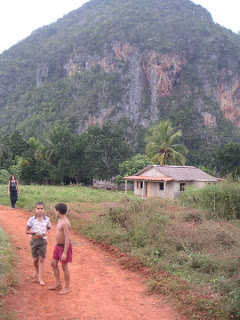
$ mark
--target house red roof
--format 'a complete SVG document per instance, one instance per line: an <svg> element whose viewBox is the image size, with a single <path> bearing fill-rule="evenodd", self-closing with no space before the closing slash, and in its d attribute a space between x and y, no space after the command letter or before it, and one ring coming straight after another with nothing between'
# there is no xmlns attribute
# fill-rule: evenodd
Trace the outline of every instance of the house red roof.
<svg viewBox="0 0 240 320"><path fill-rule="evenodd" d="M127 176L129 177L124 177L123 179L132 181L136 180L134 181L154 181L158 182L159 180L159 182L164 181L172 181L175 179L168 177L157 177L141 176Z"/></svg>

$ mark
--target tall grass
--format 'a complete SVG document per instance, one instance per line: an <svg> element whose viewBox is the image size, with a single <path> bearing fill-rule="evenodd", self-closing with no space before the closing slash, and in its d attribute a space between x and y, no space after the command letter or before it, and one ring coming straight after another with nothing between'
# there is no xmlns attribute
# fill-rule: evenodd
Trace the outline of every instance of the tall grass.
<svg viewBox="0 0 240 320"><path fill-rule="evenodd" d="M15 273L16 255L11 245L11 243L8 237L4 231L0 228L0 297L4 297L12 286L17 284L17 278ZM13 315L9 315L5 310L4 304L0 300L0 319L8 319Z"/></svg>
<svg viewBox="0 0 240 320"><path fill-rule="evenodd" d="M217 320L240 319L240 308L237 302L239 297L240 263L240 230L239 225L233 222L221 222L207 219L204 211L188 208L182 208L167 204L160 200L152 200L137 201L133 200L115 204L106 215L95 218L91 224L80 224L79 230L94 239L105 241L110 245L114 245L153 270L162 273L160 277L155 275L149 283L152 291L166 294L187 305L188 315L192 319Z"/></svg>
<svg viewBox="0 0 240 320"><path fill-rule="evenodd" d="M83 203L91 203L118 202L122 200L125 196L124 192L120 191L113 191L98 189L89 188L81 186L79 187L75 186L71 187L67 186L58 186L20 185L20 195L17 202L17 207L32 210L34 206L37 201L44 201L47 208L53 207L56 203L63 202L68 204L73 203L79 204ZM0 185L0 204L5 205L10 205L10 201L9 197L7 193L7 185ZM133 197L133 193L129 192L127 197Z"/></svg>

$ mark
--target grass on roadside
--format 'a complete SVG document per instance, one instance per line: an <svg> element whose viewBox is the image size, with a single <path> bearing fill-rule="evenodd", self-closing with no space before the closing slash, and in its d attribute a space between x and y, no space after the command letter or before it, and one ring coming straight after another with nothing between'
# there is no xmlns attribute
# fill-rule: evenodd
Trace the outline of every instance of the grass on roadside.
<svg viewBox="0 0 240 320"><path fill-rule="evenodd" d="M12 247L11 248L11 243L8 237L4 231L0 228L0 297L3 298L9 291L11 287L17 284L17 278L15 273L16 255ZM6 310L4 304L1 299L0 306L0 319L13 319L13 314L9 314Z"/></svg>
<svg viewBox="0 0 240 320"><path fill-rule="evenodd" d="M148 283L150 291L157 293L163 293L173 301L178 300L181 311L187 311L189 319L219 320L240 319L239 295L240 265L240 229L238 223L232 222L207 220L204 212L196 209L176 207L160 200L150 200L138 201L132 200L114 204L107 214L97 217L90 223L82 223L78 225L79 230L93 239L107 242L111 246L115 246L120 250L130 254L133 259L154 270L152 278Z"/></svg>

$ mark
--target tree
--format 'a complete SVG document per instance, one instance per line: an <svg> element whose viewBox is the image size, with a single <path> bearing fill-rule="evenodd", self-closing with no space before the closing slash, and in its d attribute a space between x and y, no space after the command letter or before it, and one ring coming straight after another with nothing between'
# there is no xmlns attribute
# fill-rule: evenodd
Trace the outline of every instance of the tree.
<svg viewBox="0 0 240 320"><path fill-rule="evenodd" d="M120 127L115 125L111 122L107 122L101 127L95 125L89 128L87 135L87 146L85 152L85 160L86 168L89 174L89 179L97 178L98 179L108 179L115 176L119 174L119 164L131 157L133 152L129 144L127 143L125 133Z"/></svg>
<svg viewBox="0 0 240 320"><path fill-rule="evenodd" d="M55 145L54 141L56 140L55 136L56 137L58 129L55 127L49 131L47 137L44 137L42 140L42 146L40 154L40 157L44 158L46 160L49 165L54 164L55 164Z"/></svg>
<svg viewBox="0 0 240 320"><path fill-rule="evenodd" d="M3 160L8 158L11 157L11 154L7 145L7 144L2 141L0 141L0 168L1 168Z"/></svg>
<svg viewBox="0 0 240 320"><path fill-rule="evenodd" d="M28 144L28 148L24 155L24 157L22 161L22 176L21 176L25 183L29 184L30 183L43 183L48 172L46 164L47 164L45 160L41 157L41 153L42 147L41 143L34 138L36 137L30 137L27 143Z"/></svg>
<svg viewBox="0 0 240 320"><path fill-rule="evenodd" d="M240 175L240 143L228 143L222 148L218 150L217 155L217 167L221 175L225 175L229 173L237 175Z"/></svg>
<svg viewBox="0 0 240 320"><path fill-rule="evenodd" d="M9 180L10 174L7 170L3 169L1 170L0 171L0 183L3 184L7 184Z"/></svg>
<svg viewBox="0 0 240 320"><path fill-rule="evenodd" d="M16 156L21 156L25 153L29 146L23 138L21 134L16 130L12 133L13 134L7 135L3 138L3 142L7 145L12 155L12 157L14 160Z"/></svg>
<svg viewBox="0 0 240 320"><path fill-rule="evenodd" d="M123 183L124 181L123 177L125 176L129 176L133 175L147 166L153 164L153 162L145 155L138 154L130 159L131 160L127 160L121 163L119 166L120 175L118 176L117 176L116 180L118 184Z"/></svg>
<svg viewBox="0 0 240 320"><path fill-rule="evenodd" d="M35 139L35 137L31 137L31 139L30 137L27 143L29 146L29 154L34 158L36 158L38 154L40 151L41 147L42 147L40 142Z"/></svg>
<svg viewBox="0 0 240 320"><path fill-rule="evenodd" d="M67 128L57 127L53 127L49 132L47 137L42 141L43 147L41 153L43 158L47 161L49 170L49 174L50 178L53 183L62 183L66 179L70 180L71 165L73 157L74 136Z"/></svg>
<svg viewBox="0 0 240 320"><path fill-rule="evenodd" d="M125 176L130 176L136 173L144 168L148 165L150 165L154 163L145 155L138 154L130 159L125 161L119 165L120 173L120 175Z"/></svg>
<svg viewBox="0 0 240 320"><path fill-rule="evenodd" d="M86 170L85 155L85 150L87 143L87 134L85 133L79 136L74 136L74 140L71 146L71 155L72 153L71 160L70 176L73 181L74 179L77 184L79 183L77 182L87 183L88 179L88 170Z"/></svg>
<svg viewBox="0 0 240 320"><path fill-rule="evenodd" d="M160 121L160 123L153 126L149 130L145 139L147 143L146 150L147 156L152 160L154 164L169 165L184 165L186 161L185 157L180 153L187 153L187 150L184 145L178 144L176 143L178 138L182 136L181 129L174 133L174 129L171 126L170 120L165 122Z"/></svg>
<svg viewBox="0 0 240 320"><path fill-rule="evenodd" d="M73 180L77 183L79 181L86 182L86 173L87 171L84 165L86 142L86 133L80 136L72 134L68 128L58 127L54 127L49 131L47 136L42 140L42 148L39 154L38 158L45 161L47 163L48 171L48 177L53 184L58 183L68 183Z"/></svg>

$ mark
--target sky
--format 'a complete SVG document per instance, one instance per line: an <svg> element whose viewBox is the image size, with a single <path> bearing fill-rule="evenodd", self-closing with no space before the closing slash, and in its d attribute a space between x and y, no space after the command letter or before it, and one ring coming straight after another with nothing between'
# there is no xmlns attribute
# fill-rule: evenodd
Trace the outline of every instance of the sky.
<svg viewBox="0 0 240 320"><path fill-rule="evenodd" d="M9 48L13 45L27 37L35 30L45 25L55 22L55 21L71 11L81 7L87 0L0 0L0 53ZM236 33L240 30L240 0L193 0L194 3L199 4L208 10L211 14L215 22L231 30Z"/></svg>
<svg viewBox="0 0 240 320"><path fill-rule="evenodd" d="M232 30L233 32L238 33L240 30L240 0L192 0L195 4L199 4L210 12L215 23L221 24L220 25Z"/></svg>

